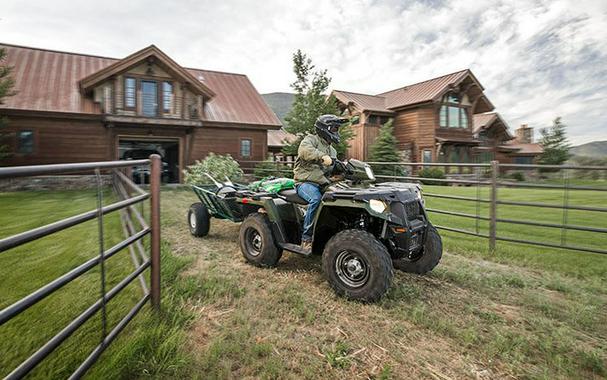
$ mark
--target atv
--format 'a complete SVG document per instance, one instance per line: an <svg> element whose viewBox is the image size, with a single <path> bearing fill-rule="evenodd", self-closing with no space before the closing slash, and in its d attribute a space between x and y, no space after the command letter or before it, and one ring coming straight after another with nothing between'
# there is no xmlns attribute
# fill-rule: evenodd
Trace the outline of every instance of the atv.
<svg viewBox="0 0 607 380"><path fill-rule="evenodd" d="M436 229L430 222L425 211L420 187L416 184L400 183L386 183L374 184L375 178L371 167L363 162L351 159L343 162L336 160L328 172L343 179L327 189L315 217L312 248L311 252L300 249L306 201L298 196L293 179L275 178L256 182L249 186L228 182L220 183L210 177L214 185L192 186L201 202L191 205L188 214L189 229L194 236L201 237L208 235L211 217L240 222L239 243L244 258L251 264L262 267L275 267L284 251L302 255L317 254L322 255L322 268L328 282L338 295L365 302L372 302L381 298L391 286L394 268L413 273L424 274L432 270L440 261L442 254L442 241Z"/></svg>

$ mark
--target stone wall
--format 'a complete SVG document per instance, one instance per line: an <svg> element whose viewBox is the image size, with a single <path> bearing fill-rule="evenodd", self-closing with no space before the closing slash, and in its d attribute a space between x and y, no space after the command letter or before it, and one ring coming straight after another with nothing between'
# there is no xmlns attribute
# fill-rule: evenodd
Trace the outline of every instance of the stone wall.
<svg viewBox="0 0 607 380"><path fill-rule="evenodd" d="M97 180L95 175L56 175L54 176L47 176L25 177L0 180L0 192L34 190L83 190L96 188L97 184ZM110 186L112 179L110 175L102 175L102 182L104 186Z"/></svg>

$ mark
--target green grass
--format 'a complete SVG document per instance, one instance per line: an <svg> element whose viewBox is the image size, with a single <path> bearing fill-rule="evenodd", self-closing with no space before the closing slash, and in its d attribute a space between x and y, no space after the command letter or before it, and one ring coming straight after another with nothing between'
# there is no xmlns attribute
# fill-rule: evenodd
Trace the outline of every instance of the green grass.
<svg viewBox="0 0 607 380"><path fill-rule="evenodd" d="M244 262L237 243L238 224L213 219L210 235L200 240L189 235L185 222L186 209L196 200L190 190L163 190L162 196L162 311L158 316L145 307L91 370L88 378L121 379L144 378L328 378L517 378L536 379L607 378L607 258L602 255L540 248L499 242L497 252L488 252L486 240L441 231L446 252L439 266L426 277L396 272L393 287L378 304L366 305L336 297L323 277L319 257L305 258L285 253L276 269L255 268ZM0 254L2 303L7 304L97 253L95 222L86 228L21 253L18 258L11 258L16 250ZM82 296L91 302L98 296L98 270L76 287L60 289L61 298L26 316L18 325L0 327L1 369L5 368L28 355L35 343L43 342L40 332L57 329L86 306ZM94 207L93 193L62 192L5 194L0 203L30 222L15 228L15 217L0 215L13 228L2 236ZM99 317L82 334L68 341L68 346L34 372L34 378L66 377L98 341ZM523 201L560 202L558 191L518 190L500 189L500 196ZM529 218L559 222L559 213L502 207L500 217ZM137 282L121 298L110 302L114 322L133 305L140 293ZM500 224L499 232L514 234L522 238L560 239L560 231L536 232L526 227L510 230ZM474 213L473 205L427 197L430 207ZM120 253L108 273L118 279L133 268L126 252ZM433 223L473 229L474 221L431 213ZM571 203L601 206L605 195L585 192L571 195ZM425 186L424 192L473 196L474 188ZM571 215L570 223L601 226L603 216ZM604 243L594 237L586 237L578 243L597 247ZM106 218L108 232L120 226L114 220ZM13 273L22 266L30 271ZM24 324L34 321L36 329Z"/></svg>
<svg viewBox="0 0 607 380"><path fill-rule="evenodd" d="M193 260L174 257L169 246L165 243L162 250L163 287L164 291L162 315L153 315L147 305L104 355L101 363L93 367L90 378L129 378L145 375L174 375L183 372L183 366L188 362L187 353L183 352L184 328L192 317L183 305L192 294L197 285L190 280L180 279L177 275ZM93 220L0 254L0 309L7 306L98 254L99 248L97 220ZM0 327L0 376L6 375L100 297L100 269L95 267ZM0 194L0 238L96 208L96 193L88 191L65 191L61 192L25 192ZM101 315L97 313L31 372L31 378L64 378L70 375L101 340ZM136 280L107 304L108 332L144 294ZM126 249L106 261L106 290L110 289L135 269ZM105 249L122 240L122 230L117 212L104 217ZM106 204L114 200L110 192L106 192Z"/></svg>
<svg viewBox="0 0 607 380"><path fill-rule="evenodd" d="M599 254L585 253L566 249L550 248L502 242L498 241L496 253L489 252L488 240L441 230L446 246L451 251L469 255L486 257L499 262L512 263L543 269L552 269L567 274L603 278L607 276L607 258ZM528 226L505 223L497 223L497 236L556 244L561 244L564 232L558 228ZM545 208L504 205L498 205L498 218L559 224L563 223L564 214L562 210ZM564 194L562 190L542 189L522 189L498 188L498 196L500 200L544 203L563 205ZM604 250L607 245L607 234L601 233L567 230L564 236L567 245ZM607 227L607 213L569 210L566 216L567 224L603 228ZM475 202L436 198L428 196L425 203L428 208L474 214L478 213ZM571 190L569 194L569 205L605 207L607 203L607 192ZM429 217L434 224L477 232L477 221L473 219L430 212ZM424 193L477 197L477 188L471 187L424 186ZM478 230L481 234L489 234L489 221L479 221ZM480 203L479 216L489 217L489 203ZM480 199L489 199L489 188L480 188Z"/></svg>

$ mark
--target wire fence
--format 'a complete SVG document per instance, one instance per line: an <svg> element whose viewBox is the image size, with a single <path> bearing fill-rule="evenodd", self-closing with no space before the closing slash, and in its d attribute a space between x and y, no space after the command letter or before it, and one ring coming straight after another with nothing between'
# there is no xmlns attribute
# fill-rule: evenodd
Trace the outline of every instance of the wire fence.
<svg viewBox="0 0 607 380"><path fill-rule="evenodd" d="M603 254L607 254L603 244L581 245L578 237L570 238L570 233L587 233L594 237L607 238L607 208L596 204L607 205L607 166L542 165L530 164L509 164L493 161L489 163L431 163L409 162L368 162L375 171L378 182L412 182L430 186L423 193L429 204L437 203L431 199L448 200L447 207L426 207L427 211L431 214L467 219L474 222L473 227L461 228L462 223L457 222L452 225L435 225L441 230L487 239L489 250L495 250L498 241ZM249 161L243 167L244 172L257 178L271 175L278 176L292 174L293 162L272 162ZM519 189L521 196L530 195L523 191L537 189L542 200L541 192L550 193L548 198L555 196L555 191L559 192L559 202L536 201L523 201L502 196L500 189ZM506 217L500 216L505 207L511 206L539 210L533 220L516 217ZM560 231L558 238L551 235L547 241L541 241L535 238L532 228L545 228ZM571 211L588 213L587 225L574 224L569 221ZM560 210L559 222L550 221L542 215L541 209ZM586 193L583 198L594 201L589 205L572 204L571 194ZM511 229L507 225L532 227L526 231L507 234ZM458 211L456 206L463 203L472 204L474 212ZM452 186L473 188L464 195L458 193L453 187L440 188L437 186ZM427 169L439 169L440 178L427 178ZM604 200L597 202L596 197ZM594 218L595 213L602 215Z"/></svg>

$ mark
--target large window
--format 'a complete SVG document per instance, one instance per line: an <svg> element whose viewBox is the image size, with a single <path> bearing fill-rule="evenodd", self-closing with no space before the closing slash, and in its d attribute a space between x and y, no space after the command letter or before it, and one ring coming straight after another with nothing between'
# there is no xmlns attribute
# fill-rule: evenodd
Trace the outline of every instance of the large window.
<svg viewBox="0 0 607 380"><path fill-rule="evenodd" d="M469 123L468 119L468 106L462 105L460 97L453 93L448 93L443 97L439 115L439 126L445 128L468 128Z"/></svg>
<svg viewBox="0 0 607 380"><path fill-rule="evenodd" d="M240 143L240 156L244 158L251 157L251 140L249 139L242 139Z"/></svg>
<svg viewBox="0 0 607 380"><path fill-rule="evenodd" d="M20 154L29 154L33 153L34 147L34 136L33 131L26 130L17 132L17 152Z"/></svg>
<svg viewBox="0 0 607 380"><path fill-rule="evenodd" d="M170 82L163 82L163 112L171 112L171 110L173 99L173 84Z"/></svg>
<svg viewBox="0 0 607 380"><path fill-rule="evenodd" d="M157 82L155 81L141 80L142 106L142 112L143 116L150 117L154 117L158 116L158 95Z"/></svg>
<svg viewBox="0 0 607 380"><path fill-rule="evenodd" d="M125 89L124 96L125 104L125 108L134 109L136 106L136 79L128 77L125 80Z"/></svg>

